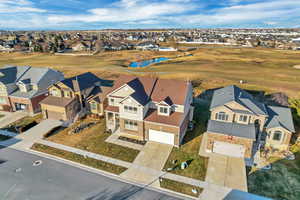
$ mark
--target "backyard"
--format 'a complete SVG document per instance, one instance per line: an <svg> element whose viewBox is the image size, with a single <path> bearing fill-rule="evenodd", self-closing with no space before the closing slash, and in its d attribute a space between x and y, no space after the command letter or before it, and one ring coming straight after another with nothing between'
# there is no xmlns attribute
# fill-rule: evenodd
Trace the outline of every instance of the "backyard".
<svg viewBox="0 0 300 200"><path fill-rule="evenodd" d="M194 118L195 126L193 131L189 131L187 132L182 146L178 148L173 148L173 149L163 169L166 170L169 168L173 168L174 169L170 172L180 175L201 180L205 180L207 166L208 162L208 158L203 157L199 155L199 150L201 142L202 136L206 129L206 123L208 119L209 114L208 105L207 103L195 103L195 107ZM185 170L180 169L181 162L188 162L188 166ZM176 159L176 163L172 162Z"/></svg>
<svg viewBox="0 0 300 200"><path fill-rule="evenodd" d="M77 122L70 127L60 131L46 138L47 140L69 146L77 148L95 153L114 158L130 162L134 162L133 161L139 152L137 150L117 145L105 142L106 138L111 135L105 132L105 119L96 120L91 118L87 118ZM92 122L96 122L96 124L86 129L85 129L78 133L70 133L70 130L77 127L81 124L91 123Z"/></svg>

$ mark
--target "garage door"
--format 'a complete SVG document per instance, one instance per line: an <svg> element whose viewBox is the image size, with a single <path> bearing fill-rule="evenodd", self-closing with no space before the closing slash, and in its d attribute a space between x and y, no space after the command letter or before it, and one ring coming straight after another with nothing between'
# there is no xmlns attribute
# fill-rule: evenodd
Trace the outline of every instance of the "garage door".
<svg viewBox="0 0 300 200"><path fill-rule="evenodd" d="M232 144L224 142L215 141L213 147L213 152L216 153L225 155L233 157L244 157L245 149L242 145Z"/></svg>
<svg viewBox="0 0 300 200"><path fill-rule="evenodd" d="M151 141L160 142L158 143L163 143L167 144L174 145L174 134L166 132L158 131L150 129L149 132L149 140Z"/></svg>
<svg viewBox="0 0 300 200"><path fill-rule="evenodd" d="M63 113L52 111L48 111L47 109L46 114L47 112L47 118L50 119L63 120Z"/></svg>

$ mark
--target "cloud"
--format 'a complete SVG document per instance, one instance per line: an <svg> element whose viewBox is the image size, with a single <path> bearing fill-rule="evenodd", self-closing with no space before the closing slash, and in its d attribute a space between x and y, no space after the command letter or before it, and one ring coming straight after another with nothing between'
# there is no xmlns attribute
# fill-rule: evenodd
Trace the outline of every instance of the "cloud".
<svg viewBox="0 0 300 200"><path fill-rule="evenodd" d="M35 13L42 13L46 12L46 10L37 8L35 7L34 6L32 2L28 0L0 0L0 14L3 13L24 13L28 12Z"/></svg>
<svg viewBox="0 0 300 200"><path fill-rule="evenodd" d="M88 22L86 23L95 22L125 22L143 20L149 20L156 19L161 17L185 13L193 10L199 7L195 4L189 3L183 4L177 1L173 2L174 0L170 2L166 1L165 2L140 0L122 0L112 4L109 6L101 8L90 9L87 14L71 15L52 15L47 18L51 22L61 23L76 22Z"/></svg>
<svg viewBox="0 0 300 200"><path fill-rule="evenodd" d="M286 19L290 17L300 17L300 1L288 0L280 1L282 0L277 0L271 1L257 3L253 3L240 5L235 5L211 10L207 13L195 14L177 17L172 19L180 23L180 21L184 21L187 23L197 25L195 24L206 25L220 25L239 24L253 22L260 23L267 20L272 19L276 19L280 21L284 18Z"/></svg>

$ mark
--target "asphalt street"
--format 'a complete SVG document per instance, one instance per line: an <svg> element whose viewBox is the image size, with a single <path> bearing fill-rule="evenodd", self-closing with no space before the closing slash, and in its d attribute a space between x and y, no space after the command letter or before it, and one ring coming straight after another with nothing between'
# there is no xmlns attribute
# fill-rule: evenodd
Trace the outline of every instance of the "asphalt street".
<svg viewBox="0 0 300 200"><path fill-rule="evenodd" d="M27 153L8 148L0 148L0 200L61 200L74 200L78 199L83 200L178 200L176 197L144 188L136 186L97 174L92 173L76 167L71 166L66 164ZM42 160L42 164L35 166L32 164L38 160Z"/></svg>

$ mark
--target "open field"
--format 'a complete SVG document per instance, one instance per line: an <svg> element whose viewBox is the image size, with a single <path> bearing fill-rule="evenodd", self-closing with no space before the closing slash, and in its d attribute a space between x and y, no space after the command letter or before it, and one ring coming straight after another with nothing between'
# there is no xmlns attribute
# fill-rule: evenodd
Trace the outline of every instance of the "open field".
<svg viewBox="0 0 300 200"><path fill-rule="evenodd" d="M104 78L116 78L116 75L123 73L127 74L130 73L142 75L145 74L152 74L165 78L175 78L182 79L201 80L202 84L198 87L202 89L207 89L232 84L238 84L240 79L247 82L240 87L251 89L263 90L269 92L284 92L293 97L300 97L300 70L293 67L300 64L300 52L295 51L255 48L217 48L203 47L191 52L193 56L174 58L178 55L183 55L183 53L177 52L165 52L131 51L106 52L91 56L58 56L47 54L36 54L4 53L0 54L0 66L8 64L40 66L48 66L65 72L67 76L77 74L82 72L91 71ZM160 56L172 57L172 60L141 69L130 69L126 67L131 61L146 59Z"/></svg>

